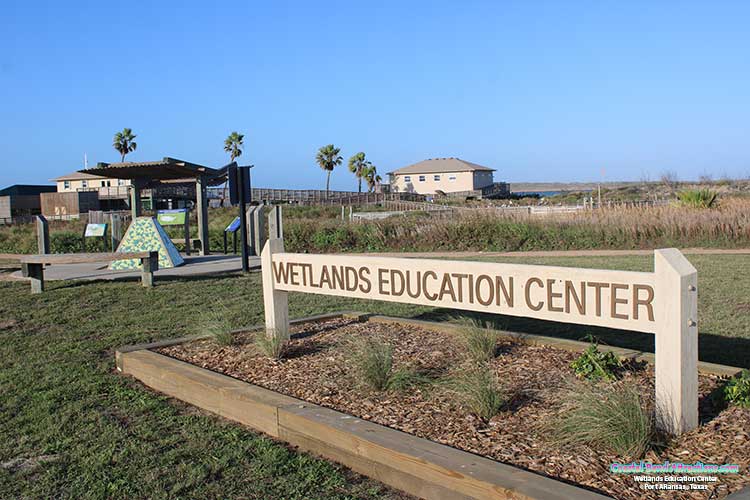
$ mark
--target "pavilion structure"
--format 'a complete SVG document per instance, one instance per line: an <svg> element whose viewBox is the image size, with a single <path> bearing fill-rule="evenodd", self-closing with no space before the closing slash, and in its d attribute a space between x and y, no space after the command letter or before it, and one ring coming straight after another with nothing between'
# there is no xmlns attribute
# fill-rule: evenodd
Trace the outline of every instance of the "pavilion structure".
<svg viewBox="0 0 750 500"><path fill-rule="evenodd" d="M207 187L219 185L226 181L228 167L237 164L235 163L216 169L165 156L162 160L142 162L98 163L96 167L78 171L110 178L131 180L130 193L130 204L133 220L143 214L143 205L141 195L141 190L172 184L195 183L196 205L201 255L209 255L208 211Z"/></svg>

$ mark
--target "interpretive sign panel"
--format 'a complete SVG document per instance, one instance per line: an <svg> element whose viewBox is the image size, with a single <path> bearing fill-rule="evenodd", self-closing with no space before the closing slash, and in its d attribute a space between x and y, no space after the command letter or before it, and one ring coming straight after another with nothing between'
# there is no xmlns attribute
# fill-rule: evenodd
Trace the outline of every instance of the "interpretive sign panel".
<svg viewBox="0 0 750 500"><path fill-rule="evenodd" d="M235 232L240 228L241 224L241 222L240 217L236 217L225 229L225 232Z"/></svg>
<svg viewBox="0 0 750 500"><path fill-rule="evenodd" d="M107 224L103 223L90 223L86 225L84 235L86 237L101 237L105 236L106 232Z"/></svg>
<svg viewBox="0 0 750 500"><path fill-rule="evenodd" d="M185 223L187 213L187 209L172 209L170 210L159 210L157 213L157 219L159 223L163 226L174 225L184 225Z"/></svg>

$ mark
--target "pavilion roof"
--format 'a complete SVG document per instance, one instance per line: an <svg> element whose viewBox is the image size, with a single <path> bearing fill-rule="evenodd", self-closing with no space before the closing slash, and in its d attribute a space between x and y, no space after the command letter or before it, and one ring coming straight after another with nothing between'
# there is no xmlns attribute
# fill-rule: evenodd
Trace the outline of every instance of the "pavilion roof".
<svg viewBox="0 0 750 500"><path fill-rule="evenodd" d="M162 160L141 162L98 163L96 167L78 171L84 174L88 174L111 178L128 179L144 179L148 181L190 180L202 176L209 179L222 180L226 175L226 167L217 169L165 156Z"/></svg>

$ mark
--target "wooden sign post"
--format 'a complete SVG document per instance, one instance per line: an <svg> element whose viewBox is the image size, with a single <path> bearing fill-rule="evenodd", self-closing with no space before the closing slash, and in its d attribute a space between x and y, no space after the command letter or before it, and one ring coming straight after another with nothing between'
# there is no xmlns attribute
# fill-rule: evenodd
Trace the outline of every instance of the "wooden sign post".
<svg viewBox="0 0 750 500"><path fill-rule="evenodd" d="M656 250L654 273L494 263L340 255L284 254L282 240L271 238L262 251L263 286L267 334L289 338L287 292L291 291L425 305L651 333L656 335L656 402L657 424L662 429L674 435L698 426L697 321L697 271L677 249Z"/></svg>
<svg viewBox="0 0 750 500"><path fill-rule="evenodd" d="M41 215L35 216L36 224L37 236L38 254L50 254L50 247L49 226L47 221L45 217Z"/></svg>
<svg viewBox="0 0 750 500"><path fill-rule="evenodd" d="M114 251L118 248L123 235L123 220L120 214L111 213L110 216L110 247Z"/></svg>
<svg viewBox="0 0 750 500"><path fill-rule="evenodd" d="M263 205L257 205L248 207L246 214L248 230L249 244L251 250L250 254L260 256L266 240L265 227L265 220L263 216Z"/></svg>
<svg viewBox="0 0 750 500"><path fill-rule="evenodd" d="M283 239L272 238L267 241L261 255L262 273L262 279L264 302L266 333L269 336L274 336L282 340L289 339L288 297L288 293L280 289L274 279L272 272L266 272L266 268L270 270L273 266L273 255L283 255L284 249Z"/></svg>
<svg viewBox="0 0 750 500"><path fill-rule="evenodd" d="M655 251L656 310L659 315L657 321L659 326L655 332L656 410L658 427L676 434L698 427L698 328L697 271L678 249L662 249Z"/></svg>
<svg viewBox="0 0 750 500"><path fill-rule="evenodd" d="M283 240L283 230L282 211L282 207L278 205L274 205L268 215L268 225L269 239L279 239Z"/></svg>

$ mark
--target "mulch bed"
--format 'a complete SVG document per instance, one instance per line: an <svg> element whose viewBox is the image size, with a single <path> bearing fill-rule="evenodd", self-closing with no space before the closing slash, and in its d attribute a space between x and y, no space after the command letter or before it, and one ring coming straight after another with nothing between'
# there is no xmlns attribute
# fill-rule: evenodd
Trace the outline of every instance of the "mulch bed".
<svg viewBox="0 0 750 500"><path fill-rule="evenodd" d="M573 375L569 365L578 355L558 348L507 340L498 342L498 355L491 365L511 396L501 412L486 423L472 415L457 399L446 380L466 367L468 362L461 339L455 335L406 324L361 323L343 318L319 323L309 323L293 327L296 333L283 360L268 359L258 352L249 333L238 335L238 345L222 347L208 340L158 349L160 353L288 395L340 411L424 438L568 482L584 486L616 498L720 498L750 483L750 410L732 407L723 410L714 407L709 394L720 382L719 378L700 375L701 425L642 458L658 464L666 460L674 462L735 463L741 465L741 474L720 476L719 486L710 486L709 491L673 492L644 491L630 476L610 474L609 465L623 459L605 450L557 445L548 433L549 424L560 410L559 390ZM363 385L351 358L351 340L375 334L393 347L394 368L411 367L430 374L437 381L406 391L374 392ZM646 400L653 401L653 368L645 364L628 364L622 381L641 390Z"/></svg>

